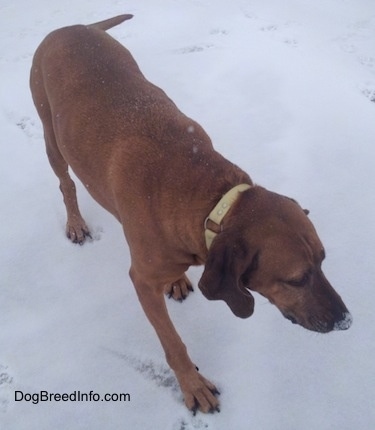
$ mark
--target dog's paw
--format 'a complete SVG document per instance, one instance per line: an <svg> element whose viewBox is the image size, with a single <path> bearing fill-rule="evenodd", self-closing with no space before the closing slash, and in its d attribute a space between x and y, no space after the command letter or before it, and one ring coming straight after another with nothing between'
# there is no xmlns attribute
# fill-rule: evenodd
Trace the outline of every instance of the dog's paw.
<svg viewBox="0 0 375 430"><path fill-rule="evenodd" d="M66 235L73 243L77 243L81 245L85 242L87 238L92 239L92 237L89 229L83 219L76 219L74 220L68 221L66 225Z"/></svg>
<svg viewBox="0 0 375 430"><path fill-rule="evenodd" d="M181 377L180 386L184 396L185 406L195 414L198 410L204 413L209 413L220 412L219 401L217 397L220 393L212 383L206 379L196 370L194 374L184 375Z"/></svg>
<svg viewBox="0 0 375 430"><path fill-rule="evenodd" d="M193 292L194 290L190 281L185 274L182 278L175 282L170 285L166 285L165 292L168 297L168 298L172 298L177 301L181 302L186 299L190 292Z"/></svg>

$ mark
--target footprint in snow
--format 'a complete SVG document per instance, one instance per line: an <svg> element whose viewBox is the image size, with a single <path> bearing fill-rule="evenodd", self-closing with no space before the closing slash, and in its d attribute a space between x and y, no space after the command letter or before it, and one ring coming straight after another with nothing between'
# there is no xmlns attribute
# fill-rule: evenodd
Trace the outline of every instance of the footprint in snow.
<svg viewBox="0 0 375 430"><path fill-rule="evenodd" d="M14 393L13 384L13 378L8 369L8 367L0 364L0 412L6 412L7 408L12 396L13 391Z"/></svg>
<svg viewBox="0 0 375 430"><path fill-rule="evenodd" d="M202 419L198 417L192 417L190 418L182 418L177 421L172 428L174 430L204 430L204 429L208 430L214 428Z"/></svg>
<svg viewBox="0 0 375 430"><path fill-rule="evenodd" d="M24 116L19 119L16 124L20 129L24 131L25 134L29 137L34 137L35 133L36 125L35 121L32 118Z"/></svg>
<svg viewBox="0 0 375 430"><path fill-rule="evenodd" d="M20 116L18 113L11 111L5 113L10 121L26 134L26 136L30 138L43 139L43 133L41 123L37 120L28 116Z"/></svg>
<svg viewBox="0 0 375 430"><path fill-rule="evenodd" d="M201 52L207 49L214 47L214 45L212 44L203 44L199 45L193 45L181 48L176 50L175 52L179 54L187 54Z"/></svg>
<svg viewBox="0 0 375 430"><path fill-rule="evenodd" d="M199 44L183 47L181 48L176 50L175 52L179 54L187 54L201 52L211 48L214 48L216 45L212 43L201 43L203 44ZM217 27L219 28L214 28L209 32L210 36L214 37L221 36L226 36L229 32L225 29L221 28Z"/></svg>
<svg viewBox="0 0 375 430"><path fill-rule="evenodd" d="M180 392L179 386L177 380L172 371L167 365L163 364L158 364L150 360L143 360L139 358L132 355L112 350L108 350L108 352L124 361L131 367L147 379L153 381L157 386L162 387L169 388L175 396L179 396Z"/></svg>
<svg viewBox="0 0 375 430"><path fill-rule="evenodd" d="M148 380L152 381L159 387L169 388L174 398L183 406L183 399L178 382L172 370L164 364L158 364L150 360L143 360L132 355L107 349L109 353L124 361ZM203 419L200 414L194 416L186 410L186 417L179 418L173 426L173 430L197 430L212 429L212 426Z"/></svg>

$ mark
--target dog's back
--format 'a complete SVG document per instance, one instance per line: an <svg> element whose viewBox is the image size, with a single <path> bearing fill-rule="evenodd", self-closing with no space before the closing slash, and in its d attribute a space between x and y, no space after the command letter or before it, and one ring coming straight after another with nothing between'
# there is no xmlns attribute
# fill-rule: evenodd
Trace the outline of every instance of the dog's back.
<svg viewBox="0 0 375 430"><path fill-rule="evenodd" d="M166 176L170 196L178 194L180 189L191 189L191 178L190 171L196 171L197 184L193 188L197 191L201 176L205 176L208 184L212 179L211 193L218 188L218 195L227 188L226 177L243 173L214 150L210 139L201 126L181 112L163 90L149 82L144 76L129 51L103 30L128 18L129 14L87 26L79 25L58 29L47 36L36 51L31 72L31 88L35 105L42 120L47 138L47 147L56 146L62 156L98 202L118 218L112 193L131 183L134 191L139 187L147 188L152 192L152 177ZM216 164L217 172L207 170L207 165ZM141 177L136 176L141 162ZM221 165L223 169L223 175L217 173ZM117 166L123 170L116 173Z"/></svg>
<svg viewBox="0 0 375 430"><path fill-rule="evenodd" d="M79 111L80 121L85 118L95 118L96 123L105 116L106 123L110 117L102 114L126 108L129 104L127 99L131 98L131 88L135 86L138 81L143 81L144 77L128 50L121 45L103 30L110 26L98 23L89 26L79 25L62 28L50 33L39 46L34 56L30 82L33 98L39 113L45 115L52 112L53 120L57 114L61 118L65 106L68 105L69 115L75 110ZM109 20L102 23L107 23L113 20ZM84 128L85 124L80 123ZM54 130L58 133L59 129Z"/></svg>

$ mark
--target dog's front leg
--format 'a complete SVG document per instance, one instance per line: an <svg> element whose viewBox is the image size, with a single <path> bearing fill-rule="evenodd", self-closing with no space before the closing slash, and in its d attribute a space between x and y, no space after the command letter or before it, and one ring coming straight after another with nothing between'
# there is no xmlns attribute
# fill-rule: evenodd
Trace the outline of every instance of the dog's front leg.
<svg viewBox="0 0 375 430"><path fill-rule="evenodd" d="M198 409L204 412L210 412L219 411L219 402L216 396L219 393L215 386L201 375L188 356L186 347L175 329L173 324L168 314L164 296L164 290L163 286L156 288L143 281L140 276L137 276L134 270L130 270L130 275L134 284L141 304L146 315L153 326L159 338L164 350L168 364L174 370L184 396L184 400L187 407L194 412Z"/></svg>

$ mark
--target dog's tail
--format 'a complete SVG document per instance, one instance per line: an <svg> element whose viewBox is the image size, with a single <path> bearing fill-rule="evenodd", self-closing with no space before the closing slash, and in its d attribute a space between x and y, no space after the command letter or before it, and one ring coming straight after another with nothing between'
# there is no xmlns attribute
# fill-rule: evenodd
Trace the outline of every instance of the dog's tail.
<svg viewBox="0 0 375 430"><path fill-rule="evenodd" d="M101 30L105 31L123 22L132 18L133 18L133 14L124 14L109 19L92 24L88 25L87 27Z"/></svg>

